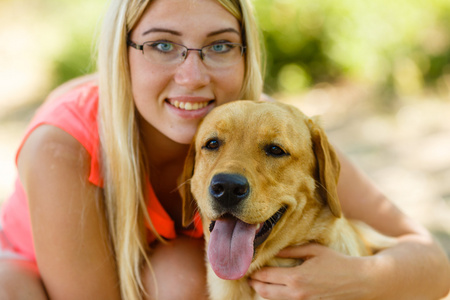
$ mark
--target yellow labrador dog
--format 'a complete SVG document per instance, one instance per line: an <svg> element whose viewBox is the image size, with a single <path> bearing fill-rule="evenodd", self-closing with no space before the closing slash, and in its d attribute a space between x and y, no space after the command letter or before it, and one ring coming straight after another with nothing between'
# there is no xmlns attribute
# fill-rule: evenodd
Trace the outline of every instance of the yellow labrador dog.
<svg viewBox="0 0 450 300"><path fill-rule="evenodd" d="M285 104L249 101L237 101L216 108L205 118L199 127L186 162L181 191L184 202L184 224L189 224L197 205L201 215L207 244L208 282L211 299L258 299L247 283L246 278L257 269L267 265L286 266L299 265L299 260L274 258L280 250L288 246L316 242L346 254L356 256L369 255L370 251L353 225L343 217L337 194L337 185L340 166L337 157L322 128L294 107Z"/></svg>

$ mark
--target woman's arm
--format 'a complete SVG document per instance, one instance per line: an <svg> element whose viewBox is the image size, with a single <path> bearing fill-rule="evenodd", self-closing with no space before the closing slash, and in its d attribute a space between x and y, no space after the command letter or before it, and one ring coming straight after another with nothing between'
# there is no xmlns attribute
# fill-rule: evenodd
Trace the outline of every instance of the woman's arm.
<svg viewBox="0 0 450 300"><path fill-rule="evenodd" d="M348 300L353 299L411 300L438 299L445 296L449 289L450 281L449 263L443 251L435 242L426 229L406 216L389 201L370 180L343 156L339 154L342 169L338 189L342 207L346 217L363 221L384 234L398 238L399 243L394 247L381 251L373 256L360 258L343 255L323 246L314 244L284 249L279 255L285 257L303 258L305 262L301 265L293 268L265 268L253 274L249 284L262 296L269 299L315 299L324 298Z"/></svg>
<svg viewBox="0 0 450 300"><path fill-rule="evenodd" d="M20 178L28 197L37 262L42 279L50 299L121 299L113 255L108 243L108 232L103 207L101 190L88 182L90 166L90 157L80 143L67 133L53 126L43 125L33 131L23 146L18 159L18 165Z"/></svg>
<svg viewBox="0 0 450 300"><path fill-rule="evenodd" d="M383 292L380 299L438 299L445 296L448 292L450 287L450 269L448 260L444 252L425 228L404 214L380 192L376 186L342 154L338 152L342 168L338 189L342 207L346 217L363 221L382 233L389 236L397 237L399 242L396 246L381 251L373 257L371 273L373 282L377 284L378 289Z"/></svg>

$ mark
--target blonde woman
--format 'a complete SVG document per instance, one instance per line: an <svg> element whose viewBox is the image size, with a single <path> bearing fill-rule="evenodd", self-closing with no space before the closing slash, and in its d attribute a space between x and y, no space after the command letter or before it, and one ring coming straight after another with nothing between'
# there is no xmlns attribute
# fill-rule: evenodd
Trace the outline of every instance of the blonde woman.
<svg viewBox="0 0 450 300"><path fill-rule="evenodd" d="M181 224L182 211L177 180L182 170L185 155L200 119L216 106L241 98L256 99L261 97L262 84L258 32L248 0L113 0L106 16L100 41L97 76L78 79L56 90L39 110L29 127L16 155L19 175L14 193L2 208L1 221L0 298L12 299L207 299L202 233L198 218L188 228ZM347 216L365 221L386 234L398 237L399 245L366 259L357 259L343 256L318 245L308 245L284 250L280 255L305 258L306 262L299 268L263 269L255 273L249 283L260 295L270 299L315 299L327 296L331 299L435 299L444 295L450 282L446 257L425 230L400 212L360 173L342 156L343 171L339 189L343 209Z"/></svg>

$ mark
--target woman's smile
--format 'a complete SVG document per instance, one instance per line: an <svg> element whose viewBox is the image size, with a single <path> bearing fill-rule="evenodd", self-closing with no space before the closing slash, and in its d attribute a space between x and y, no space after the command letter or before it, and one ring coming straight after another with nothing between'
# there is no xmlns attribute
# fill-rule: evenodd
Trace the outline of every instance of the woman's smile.
<svg viewBox="0 0 450 300"><path fill-rule="evenodd" d="M214 108L214 99L211 99L203 97L181 96L176 97L170 97L165 100L165 102L167 105L167 109L179 117L186 119L199 119L204 117L208 112Z"/></svg>

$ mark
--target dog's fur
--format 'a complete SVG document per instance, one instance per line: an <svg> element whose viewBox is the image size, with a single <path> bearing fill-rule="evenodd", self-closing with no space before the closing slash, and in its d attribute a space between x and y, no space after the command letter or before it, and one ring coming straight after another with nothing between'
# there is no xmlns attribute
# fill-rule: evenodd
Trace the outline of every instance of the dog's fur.
<svg viewBox="0 0 450 300"><path fill-rule="evenodd" d="M352 222L343 217L337 193L337 184L340 165L335 152L329 143L323 129L293 106L279 103L258 102L245 100L233 102L214 109L203 121L199 127L186 161L181 190L183 200L184 224L189 224L196 209L200 210L207 245L211 238L209 228L212 221L228 218L238 219L247 224L263 224L284 207L285 211L264 242L255 248L252 261L246 273L240 278L233 280L225 280L218 277L208 262L208 282L211 299L256 299L257 297L246 281L249 274L264 266L292 266L302 263L296 260L275 258L276 254L285 247L313 242L325 245L337 251L354 256L370 255L371 253ZM211 182L216 174L237 174L248 181L248 192L240 200L224 205L211 192Z"/></svg>

